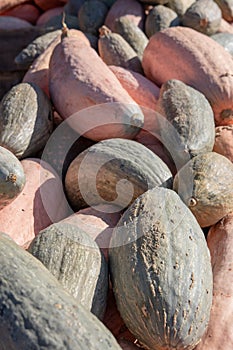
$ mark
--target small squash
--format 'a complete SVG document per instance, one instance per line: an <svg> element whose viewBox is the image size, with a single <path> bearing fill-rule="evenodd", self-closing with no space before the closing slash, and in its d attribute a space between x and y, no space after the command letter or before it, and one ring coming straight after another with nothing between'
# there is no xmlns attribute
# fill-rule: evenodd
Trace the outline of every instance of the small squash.
<svg viewBox="0 0 233 350"><path fill-rule="evenodd" d="M20 162L14 155L14 154L9 151L5 148L0 146L0 210L6 206L16 198L22 191L24 187L26 179L23 168Z"/></svg>
<svg viewBox="0 0 233 350"><path fill-rule="evenodd" d="M26 2L28 2L28 0L1 0L0 7L0 14L4 13L5 11L9 10L18 5L22 4Z"/></svg>
<svg viewBox="0 0 233 350"><path fill-rule="evenodd" d="M40 11L39 10L35 5L28 3L25 4L21 4L14 7L3 13L4 16L11 16L16 17L20 19L24 20L32 24L35 24L40 15Z"/></svg>
<svg viewBox="0 0 233 350"><path fill-rule="evenodd" d="M165 29L166 28L173 26L178 26L180 22L176 12L169 8L165 6L161 5L156 5L158 6L155 6L150 10L145 22L145 31L146 35L150 38L151 36L157 32Z"/></svg>
<svg viewBox="0 0 233 350"><path fill-rule="evenodd" d="M144 51L142 64L145 75L159 86L170 79L178 79L191 86L204 94L210 103L214 112L216 125L225 125L233 123L233 61L231 55L225 51L223 47L207 36L190 28L184 27L172 27L157 33L150 38L149 43Z"/></svg>
<svg viewBox="0 0 233 350"><path fill-rule="evenodd" d="M166 4L166 6L170 8L175 11L178 15L180 17L182 17L188 8L193 4L195 0L168 0Z"/></svg>
<svg viewBox="0 0 233 350"><path fill-rule="evenodd" d="M93 33L91 34L97 35L99 27L100 27L104 24L105 18L108 12L108 8L106 4L102 1L98 0L88 0L83 3L78 12L78 17L80 29L84 32Z"/></svg>
<svg viewBox="0 0 233 350"><path fill-rule="evenodd" d="M216 127L215 132L215 141L213 149L213 151L222 155L229 159L232 163L233 161L233 125L228 125L230 126L222 126Z"/></svg>
<svg viewBox="0 0 233 350"><path fill-rule="evenodd" d="M39 233L30 244L28 251L34 256L41 261L46 268L54 275L66 290L82 304L85 308L89 310L99 318L103 318L106 307L108 284L108 266L97 245L91 237L76 225L66 221L61 221L51 225Z"/></svg>
<svg viewBox="0 0 233 350"><path fill-rule="evenodd" d="M46 95L36 84L30 83L20 83L10 89L10 90L3 98L0 104L0 145L7 148L19 158L23 158L34 155L44 147L52 132L53 126L53 116L51 103Z"/></svg>
<svg viewBox="0 0 233 350"><path fill-rule="evenodd" d="M223 156L214 152L209 152L207 153L199 154L188 162L179 170L174 179L173 188L180 196L183 201L190 209L195 216L201 227L207 227L216 223L226 215L233 210L233 203L232 199L233 193L233 165L230 160Z"/></svg>
<svg viewBox="0 0 233 350"><path fill-rule="evenodd" d="M110 266L111 278L118 308L126 325L132 333L146 349L164 350L171 349L192 349L199 342L207 327L212 301L212 272L209 252L204 235L195 218L174 191L164 188L155 187L140 196L123 215L114 230L110 244Z"/></svg>
<svg viewBox="0 0 233 350"><path fill-rule="evenodd" d="M60 15L64 10L64 8L62 7L57 7L48 10L42 13L40 17L38 19L36 24L37 26L41 26L45 24L47 22L53 17Z"/></svg>
<svg viewBox="0 0 233 350"><path fill-rule="evenodd" d="M144 192L149 188L156 186L171 187L171 173L163 161L147 148L135 141L115 138L111 139L102 141L90 147L79 155L71 164L68 169L65 180L65 187L68 199L75 210L88 206L104 203L117 205L122 209L126 207L137 198L140 194Z"/></svg>
<svg viewBox="0 0 233 350"><path fill-rule="evenodd" d="M45 268L41 262L16 244L5 235L0 234L0 301L0 329L1 333L0 344L0 348L4 350L8 349L15 350L36 349L43 347L48 349L85 350L119 350L121 349L112 335L102 323L89 311L77 302L77 300L67 293L54 276Z"/></svg>
<svg viewBox="0 0 233 350"><path fill-rule="evenodd" d="M198 31L207 35L211 35L216 33L219 29L222 17L221 11L218 5L212 0L198 0L191 5L186 11L182 18L182 23L184 26L192 28Z"/></svg>

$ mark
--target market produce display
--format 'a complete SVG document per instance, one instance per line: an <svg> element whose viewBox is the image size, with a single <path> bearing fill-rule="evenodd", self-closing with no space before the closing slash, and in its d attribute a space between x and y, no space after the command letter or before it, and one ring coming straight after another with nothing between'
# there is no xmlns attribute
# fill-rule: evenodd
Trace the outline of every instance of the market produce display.
<svg viewBox="0 0 233 350"><path fill-rule="evenodd" d="M0 0L0 313L0 350L137 350L233 350L233 259L233 57L233 0Z"/></svg>

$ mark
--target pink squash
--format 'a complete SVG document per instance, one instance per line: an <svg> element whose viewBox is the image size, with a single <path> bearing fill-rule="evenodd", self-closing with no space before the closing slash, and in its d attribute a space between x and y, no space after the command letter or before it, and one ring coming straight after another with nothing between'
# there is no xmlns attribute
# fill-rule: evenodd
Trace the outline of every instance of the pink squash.
<svg viewBox="0 0 233 350"><path fill-rule="evenodd" d="M213 151L222 155L226 157L233 162L233 125L230 125L226 126L220 126L215 128L215 142L214 146Z"/></svg>
<svg viewBox="0 0 233 350"><path fill-rule="evenodd" d="M3 13L4 16L9 16L16 17L20 19L24 20L31 23L31 24L35 24L40 15L40 12L38 8L32 4L28 3L24 4L22 4L14 7Z"/></svg>
<svg viewBox="0 0 233 350"><path fill-rule="evenodd" d="M28 2L28 0L1 0L0 3L0 14L4 13L4 12L13 8L14 7L24 3Z"/></svg>
<svg viewBox="0 0 233 350"><path fill-rule="evenodd" d="M14 201L0 211L0 231L5 232L18 244L23 246L29 241L31 241L39 232L41 230L53 223L64 219L67 215L68 209L61 182L54 170L46 163L35 158L27 158L21 162L23 166L26 177L26 183L24 189Z"/></svg>
<svg viewBox="0 0 233 350"><path fill-rule="evenodd" d="M64 8L60 6L61 7L56 7L48 10L41 14L36 23L36 25L40 26L43 25L51 19L51 18L61 14L64 10Z"/></svg>
<svg viewBox="0 0 233 350"><path fill-rule="evenodd" d="M34 0L35 4L44 11L57 7L63 6L68 0Z"/></svg>

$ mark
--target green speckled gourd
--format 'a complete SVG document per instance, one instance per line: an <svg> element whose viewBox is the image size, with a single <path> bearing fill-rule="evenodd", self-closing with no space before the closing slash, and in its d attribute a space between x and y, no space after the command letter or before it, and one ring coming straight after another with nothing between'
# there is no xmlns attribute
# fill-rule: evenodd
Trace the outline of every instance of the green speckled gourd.
<svg viewBox="0 0 233 350"><path fill-rule="evenodd" d="M102 323L90 312L77 302L77 300L68 294L52 274L44 267L42 263L15 243L4 234L0 234L0 308L0 346L1 350L49 349L84 350L121 350L115 339Z"/></svg>
<svg viewBox="0 0 233 350"><path fill-rule="evenodd" d="M97 317L102 319L105 313L108 285L108 266L99 248L94 240L77 226L73 224L62 222L53 224L39 233L30 244L28 251L42 262L49 271L57 278L64 288L86 308L94 313Z"/></svg>
<svg viewBox="0 0 233 350"><path fill-rule="evenodd" d="M141 195L123 215L113 232L109 250L111 278L118 308L125 323L128 328L146 349L161 350L175 349L180 350L192 350L200 340L206 329L208 324L212 302L212 271L210 261L210 256L204 235L195 218L174 191L168 189L155 187Z"/></svg>
<svg viewBox="0 0 233 350"><path fill-rule="evenodd" d="M96 35L98 34L98 30L104 23L106 15L107 15L108 9L107 5L102 1L100 0L88 0L83 3L78 12L78 17L80 29L84 32L88 32L93 34Z"/></svg>
<svg viewBox="0 0 233 350"><path fill-rule="evenodd" d="M220 26L222 18L222 14L220 9L218 5L212 0L198 0L191 5L186 11L182 18L182 23L184 26L192 28L202 33L207 35L211 35L217 32Z"/></svg>
<svg viewBox="0 0 233 350"><path fill-rule="evenodd" d="M49 99L39 86L33 83L21 83L12 87L4 96L0 104L0 146L6 147L20 159L34 155L44 147L52 132L53 128L53 116L52 107Z"/></svg>
<svg viewBox="0 0 233 350"><path fill-rule="evenodd" d="M173 187L187 206L188 206L195 216L201 227L207 227L216 223L226 215L233 210L233 165L231 161L224 156L214 152L209 152L207 153L199 154L188 162L179 170L174 179Z"/></svg>
<svg viewBox="0 0 233 350"><path fill-rule="evenodd" d="M140 59L142 59L143 53L145 48L148 43L148 39L142 30L133 22L128 18L126 16L122 16L115 20L114 27L114 32L118 33L119 34L127 41L137 54Z"/></svg>
<svg viewBox="0 0 233 350"><path fill-rule="evenodd" d="M180 21L176 12L171 9L167 7L162 5L158 5L153 7L146 18L145 25L145 32L146 34L149 38L154 34L159 31L161 31L165 29L166 28L174 26L178 26Z"/></svg>
<svg viewBox="0 0 233 350"><path fill-rule="evenodd" d="M100 35L98 42L98 48L99 54L102 59L107 65L111 65L120 66L137 72L142 74L143 72L141 62L137 54L127 41L120 35L116 33L113 33L110 29L103 25L99 30Z"/></svg>
<svg viewBox="0 0 233 350"><path fill-rule="evenodd" d="M40 36L34 40L16 56L15 61L15 62L20 68L21 69L29 69L30 66L33 62L40 54L44 52L44 51L50 44L58 35L61 35L61 30L56 30L51 32L50 32Z"/></svg>
<svg viewBox="0 0 233 350"><path fill-rule="evenodd" d="M25 182L26 180L23 168L19 160L15 156L15 155L5 148L0 146L0 210L6 206L16 198L24 188Z"/></svg>
<svg viewBox="0 0 233 350"><path fill-rule="evenodd" d="M226 51L228 51L232 56L233 54L233 34L231 33L217 33L211 36L211 38L217 42L222 46L223 46Z"/></svg>
<svg viewBox="0 0 233 350"><path fill-rule="evenodd" d="M161 123L158 133L164 146L168 149L178 170L180 168L192 158L198 154L212 151L215 140L215 128L213 111L208 101L202 93L178 80L173 79L168 81L161 86L159 99L156 105L156 111L166 119L158 118L158 123Z"/></svg>
<svg viewBox="0 0 233 350"><path fill-rule="evenodd" d="M68 199L75 211L82 207L95 205L104 203L117 205L122 208L126 207L140 195L148 189L157 186L171 187L172 174L165 163L156 155L143 145L135 141L115 138L102 141L90 147L77 156L69 166L65 179L65 188Z"/></svg>

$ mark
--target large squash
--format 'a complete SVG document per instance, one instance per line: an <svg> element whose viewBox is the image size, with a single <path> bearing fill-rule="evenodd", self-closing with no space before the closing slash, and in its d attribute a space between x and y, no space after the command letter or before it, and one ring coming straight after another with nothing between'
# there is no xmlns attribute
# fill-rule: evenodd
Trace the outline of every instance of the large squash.
<svg viewBox="0 0 233 350"><path fill-rule="evenodd" d="M168 189L155 187L140 196L124 214L114 230L110 245L110 269L114 292L118 308L125 324L146 349L160 350L175 349L193 349L200 339L207 327L212 301L212 273L209 253L204 235L196 220L174 191Z"/></svg>
<svg viewBox="0 0 233 350"><path fill-rule="evenodd" d="M223 47L209 37L190 28L184 27L171 27L155 34L150 38L149 43L145 49L142 64L146 76L160 86L170 79L178 79L202 92L209 101L213 109L215 117L215 121L217 125L224 125L233 123L233 63L231 55L225 51Z"/></svg>
<svg viewBox="0 0 233 350"><path fill-rule="evenodd" d="M0 236L0 310L0 346L1 350L47 349L86 350L119 350L121 349L112 335L100 321L67 293L56 279L37 259L17 245L5 235L1 233Z"/></svg>

